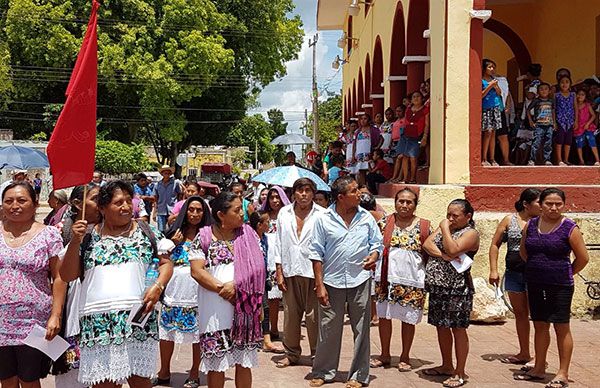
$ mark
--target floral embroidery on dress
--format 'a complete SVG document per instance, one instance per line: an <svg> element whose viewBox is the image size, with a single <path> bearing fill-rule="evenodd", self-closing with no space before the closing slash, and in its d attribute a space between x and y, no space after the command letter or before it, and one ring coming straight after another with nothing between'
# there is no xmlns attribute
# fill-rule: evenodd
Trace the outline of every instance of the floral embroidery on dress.
<svg viewBox="0 0 600 388"><path fill-rule="evenodd" d="M379 282L376 282L376 289L377 301L382 302L386 301L393 304L398 304L404 306L409 306L416 309L423 310L425 299L425 293L423 289L415 287L398 284L391 284L387 293L382 290Z"/></svg>
<svg viewBox="0 0 600 388"><path fill-rule="evenodd" d="M150 241L144 234L140 227L137 227L130 237L120 237L102 236L94 229L91 234L91 241L90 246L84 254L84 262L85 270L98 266L113 265L137 261L148 264L152 261L152 250L147 248L150 246ZM162 235L154 226L149 226L159 241Z"/></svg>
<svg viewBox="0 0 600 388"><path fill-rule="evenodd" d="M277 219L269 219L269 227L267 233L271 234L277 232Z"/></svg>
<svg viewBox="0 0 600 388"><path fill-rule="evenodd" d="M180 307L163 305L161 312L160 323L161 327L168 331L176 330L182 332L195 332L198 328L197 315L198 307Z"/></svg>
<svg viewBox="0 0 600 388"><path fill-rule="evenodd" d="M368 141L369 145L371 142L371 136L369 132L365 132L360 130L356 136L356 142L357 152L355 153L355 157L357 162L370 162L370 150L371 146L365 147L363 148L369 151L359 152L358 149L358 142L364 142Z"/></svg>
<svg viewBox="0 0 600 388"><path fill-rule="evenodd" d="M231 329L226 329L213 332L200 334L200 344L202 351L202 356L210 358L213 357L224 357L229 352L235 349L246 350L251 350L260 348L263 344L261 342L253 343L249 343L241 346L235 345L231 339Z"/></svg>
<svg viewBox="0 0 600 388"><path fill-rule="evenodd" d="M414 251L421 251L421 241L420 222L416 222L418 223L412 228L408 229L402 229L396 226L394 229L390 242L390 247L396 247L402 249ZM380 229L382 234L384 233L386 224L386 218L382 218L378 223Z"/></svg>
<svg viewBox="0 0 600 388"><path fill-rule="evenodd" d="M92 347L96 345L108 345L112 344L119 345L130 338L140 341L146 341L149 337L158 341L158 333L157 316L156 311L152 312L144 328L133 326L127 323L130 311L124 310L122 311L92 314L80 317L80 326L81 330L80 339L80 347Z"/></svg>
<svg viewBox="0 0 600 388"><path fill-rule="evenodd" d="M189 259L189 252L191 248L191 242L187 241L177 245L173 251L171 255L171 259L175 266L190 266Z"/></svg>
<svg viewBox="0 0 600 388"><path fill-rule="evenodd" d="M395 283L390 283L387 290L382 289L380 282L376 282L375 287L375 291L378 302L386 302L403 306L408 306L419 310L423 310L426 294L422 288ZM395 226L390 241L390 248L396 248L410 251L421 252L421 239L420 222L418 222L412 227L405 228L405 229ZM386 218L383 218L377 223L383 234L386 226Z"/></svg>
<svg viewBox="0 0 600 388"><path fill-rule="evenodd" d="M228 264L233 262L233 255L234 249L232 241L220 241L212 241L208 249L208 262L207 267L215 267L215 266Z"/></svg>

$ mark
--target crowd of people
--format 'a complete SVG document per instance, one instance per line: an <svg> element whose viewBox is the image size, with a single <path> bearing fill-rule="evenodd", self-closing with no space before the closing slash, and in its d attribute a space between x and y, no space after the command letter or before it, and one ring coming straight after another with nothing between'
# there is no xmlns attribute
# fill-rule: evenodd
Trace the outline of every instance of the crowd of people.
<svg viewBox="0 0 600 388"><path fill-rule="evenodd" d="M429 80L425 80L417 91L404 98L402 104L393 109L390 107L386 109L384 114L378 113L373 119L366 113L360 115L357 120L350 119L344 126L338 127L338 139L330 143L324 156L316 153L307 160L307 167L331 185L339 176L350 175L355 176L359 184L366 185L372 193L377 194L379 183L416 183L418 168L428 168L429 112Z"/></svg>
<svg viewBox="0 0 600 388"><path fill-rule="evenodd" d="M484 166L497 166L499 162L504 165L556 165L563 166L592 164L600 167L600 160L598 154L598 118L600 111L600 83L597 78L585 79L574 86L570 71L565 68L557 69L555 79L550 83L542 80L542 66L538 64L531 64L524 79L525 99L521 104L510 94L508 79L496 73L496 62L485 58L482 63L482 117L481 121L482 139L481 159ZM500 156L496 152L496 144L500 149Z"/></svg>
<svg viewBox="0 0 600 388"><path fill-rule="evenodd" d="M12 181L3 190L0 247L0 380L3 387L35 387L51 371L58 387L115 387L125 382L134 388L168 384L171 378L171 360L176 343L191 345L192 358L186 388L200 386L199 372L206 374L209 388L223 387L227 370L234 369L236 387L252 386L252 368L258 367L258 350L283 354L273 367L286 368L302 363L301 327L306 326L312 370L311 387L318 387L333 380L338 370L344 323L347 315L354 337L354 351L345 387L354 388L368 385L372 368L389 366L395 350L391 340L393 319L401 322L400 362L393 366L405 374L413 371L411 348L428 299L427 322L437 328L441 364L419 372L430 376L447 376L442 386L458 387L468 383L469 329L474 290L469 266L457 270L480 250L480 238L474 220L474 209L467 200L457 199L449 203L444 219L437 225L414 215L419 202L418 193L407 187L396 193L394 213L387 214L376 204L374 196L349 174L333 180L330 195L318 191L312 180L301 177L289 188L254 183L250 189L239 183L209 199L199 183L181 183L167 166L160 169L163 179L150 188L145 175L138 175L135 186L122 180L104 181L100 174L86 187L75 187L69 195L58 190L51 197L54 213L41 224L35 220L39 201L35 188L26 181ZM549 327L555 327L561 366L547 388L566 387L573 342L569 327L574 275L584 268L589 258L577 224L563 215L565 196L560 189L525 190L515 205L515 213L506 217L498 227L490 248L490 283L498 284L498 250L503 241L508 241L506 284L515 312L520 352L501 361L523 366L523 372L515 375L516 380L542 380L547 367L546 356L550 342ZM34 326L44 327L48 341L60 334L71 346L55 363L40 351L22 343ZM370 326L378 323L382 354L370 355ZM533 320L535 352L529 350L529 316ZM280 307L283 306L283 328L278 327ZM365 120L364 138L371 136Z"/></svg>

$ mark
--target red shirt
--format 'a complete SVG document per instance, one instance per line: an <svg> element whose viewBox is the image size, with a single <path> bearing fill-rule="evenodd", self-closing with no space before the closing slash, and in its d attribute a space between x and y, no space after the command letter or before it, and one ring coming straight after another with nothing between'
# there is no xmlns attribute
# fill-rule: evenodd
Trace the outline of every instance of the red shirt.
<svg viewBox="0 0 600 388"><path fill-rule="evenodd" d="M379 159L376 163L374 170L374 172L378 172L379 173L387 179L391 179L393 171L389 163L382 159Z"/></svg>
<svg viewBox="0 0 600 388"><path fill-rule="evenodd" d="M407 109L405 118L406 120L406 124L404 132L404 135L409 138L419 138L423 134L425 129L427 116L429 113L429 108L426 106L424 106L420 109L414 112L411 107Z"/></svg>

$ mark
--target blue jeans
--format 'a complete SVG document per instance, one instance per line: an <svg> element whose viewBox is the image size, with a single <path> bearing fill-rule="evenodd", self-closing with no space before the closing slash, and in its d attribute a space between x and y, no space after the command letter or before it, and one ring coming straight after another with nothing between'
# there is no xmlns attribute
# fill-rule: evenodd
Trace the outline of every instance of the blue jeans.
<svg viewBox="0 0 600 388"><path fill-rule="evenodd" d="M534 138L533 143L531 149L530 160L536 161L538 151L543 143L543 153L544 161L550 161L551 157L552 149L552 141L554 129L553 126L540 125L535 127Z"/></svg>
<svg viewBox="0 0 600 388"><path fill-rule="evenodd" d="M524 277L524 273L510 270L506 270L505 275L505 291L515 292L519 293L527 291L527 287L526 282Z"/></svg>
<svg viewBox="0 0 600 388"><path fill-rule="evenodd" d="M157 215L157 226L159 231L162 232L166 231L166 230L168 226L168 215Z"/></svg>

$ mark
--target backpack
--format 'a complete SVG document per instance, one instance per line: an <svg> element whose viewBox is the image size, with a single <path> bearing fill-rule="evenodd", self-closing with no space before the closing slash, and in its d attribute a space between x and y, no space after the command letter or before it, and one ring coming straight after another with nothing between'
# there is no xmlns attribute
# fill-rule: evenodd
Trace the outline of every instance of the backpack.
<svg viewBox="0 0 600 388"><path fill-rule="evenodd" d="M148 223L142 220L136 220L137 223L143 234L149 239L152 249L153 257L158 257L158 245L156 236L153 232ZM80 246L80 259L81 271L80 280L83 281L84 279L84 257L85 253L90 249L92 236L91 233L87 233L84 238Z"/></svg>

